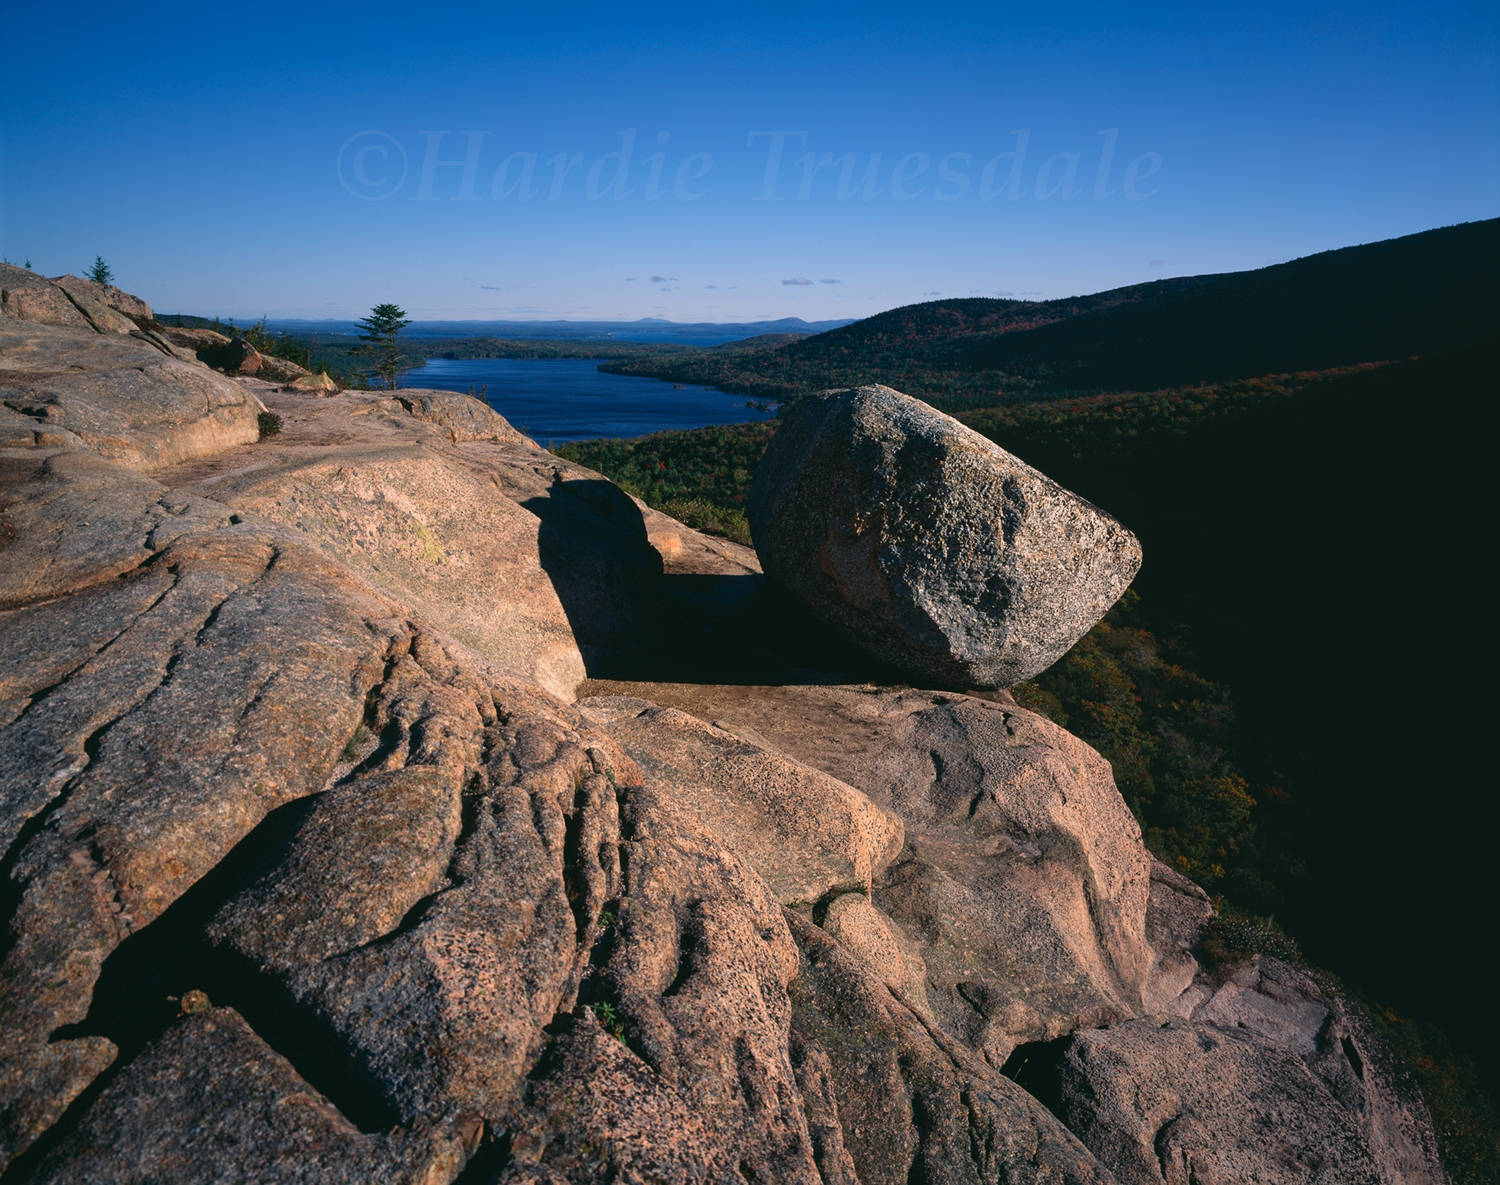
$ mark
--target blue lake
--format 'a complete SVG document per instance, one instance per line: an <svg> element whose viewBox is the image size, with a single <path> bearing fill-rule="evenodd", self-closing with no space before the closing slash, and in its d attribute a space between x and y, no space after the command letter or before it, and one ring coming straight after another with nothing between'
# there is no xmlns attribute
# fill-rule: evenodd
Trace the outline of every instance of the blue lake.
<svg viewBox="0 0 1500 1185"><path fill-rule="evenodd" d="M599 359L490 359L458 360L430 359L426 366L404 373L402 386L479 393L509 422L544 445L602 437L634 437L669 429L683 429L770 419L774 413L750 408L746 396L733 396L708 387L686 385L680 389L659 380L598 372Z"/></svg>

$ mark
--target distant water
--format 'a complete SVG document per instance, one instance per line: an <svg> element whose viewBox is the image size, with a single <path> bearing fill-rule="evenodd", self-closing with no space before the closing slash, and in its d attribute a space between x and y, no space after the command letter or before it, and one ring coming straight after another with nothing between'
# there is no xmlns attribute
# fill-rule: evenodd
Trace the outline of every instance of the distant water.
<svg viewBox="0 0 1500 1185"><path fill-rule="evenodd" d="M684 429L770 419L774 413L748 408L746 396L732 396L711 388L687 385L680 389L655 379L598 372L599 359L430 359L425 366L404 373L403 386L478 393L484 387L489 404L509 422L544 445L603 437L634 437L669 429Z"/></svg>

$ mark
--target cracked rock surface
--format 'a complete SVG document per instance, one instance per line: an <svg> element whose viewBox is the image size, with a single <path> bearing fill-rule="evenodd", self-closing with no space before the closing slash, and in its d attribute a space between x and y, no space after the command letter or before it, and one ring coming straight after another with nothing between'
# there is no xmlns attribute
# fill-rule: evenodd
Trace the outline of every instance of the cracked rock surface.
<svg viewBox="0 0 1500 1185"><path fill-rule="evenodd" d="M598 476L547 456L480 404L436 392L314 396L221 380L284 417L281 436L167 454L101 450L82 433L16 435L0 451L0 1182L710 1183L1046 1183L1444 1180L1421 1097L1376 1030L1330 983L1273 961L1205 969L1193 952L1210 907L1199 888L1152 861L1098 754L1010 700L836 678L789 680L785 644L756 640L797 616L760 577L754 555L642 509ZM150 349L125 335L18 320L7 297L0 338L64 359L103 343ZM704 639L749 638L716 679L672 683L649 678L674 629L706 673L719 661ZM139 443L157 404L123 393L119 413Z"/></svg>

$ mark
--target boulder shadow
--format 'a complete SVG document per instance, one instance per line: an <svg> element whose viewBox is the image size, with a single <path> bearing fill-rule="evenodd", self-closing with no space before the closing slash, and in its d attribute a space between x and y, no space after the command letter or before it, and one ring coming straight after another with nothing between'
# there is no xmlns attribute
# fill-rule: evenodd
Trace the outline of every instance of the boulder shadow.
<svg viewBox="0 0 1500 1185"><path fill-rule="evenodd" d="M654 604L659 598L663 569L660 554L650 545L643 517L635 503L614 484L602 479L555 481L546 495L529 498L519 504L540 519L538 534L539 562L552 584L589 671L609 657L651 644L657 626Z"/></svg>
<svg viewBox="0 0 1500 1185"><path fill-rule="evenodd" d="M662 577L658 606L659 640L655 646L611 657L593 677L623 681L756 685L845 685L853 683L906 684L910 676L854 647L761 575L668 574Z"/></svg>
<svg viewBox="0 0 1500 1185"><path fill-rule="evenodd" d="M645 521L637 504L613 483L599 478L556 481L546 494L519 503L539 519L539 559L554 588L581 651L588 678L623 681L758 685L879 683L904 685L910 677L853 646L759 574L714 575L665 572L660 553L649 543Z"/></svg>

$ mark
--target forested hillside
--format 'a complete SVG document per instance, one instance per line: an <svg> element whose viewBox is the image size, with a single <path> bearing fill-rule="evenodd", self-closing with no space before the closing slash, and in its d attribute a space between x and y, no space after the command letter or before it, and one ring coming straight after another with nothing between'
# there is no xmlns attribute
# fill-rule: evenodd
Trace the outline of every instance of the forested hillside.
<svg viewBox="0 0 1500 1185"><path fill-rule="evenodd" d="M605 366L610 371L720 386L727 391L783 400L825 388L881 382L920 397L949 413L1060 395L1163 388L1386 361L1459 348L1481 338L1500 318L1494 278L1500 271L1500 220L1489 220L1321 254L1254 271L1159 281L1077 298L1040 302L974 299L939 301L904 307L772 350L749 352L728 349L618 360Z"/></svg>

